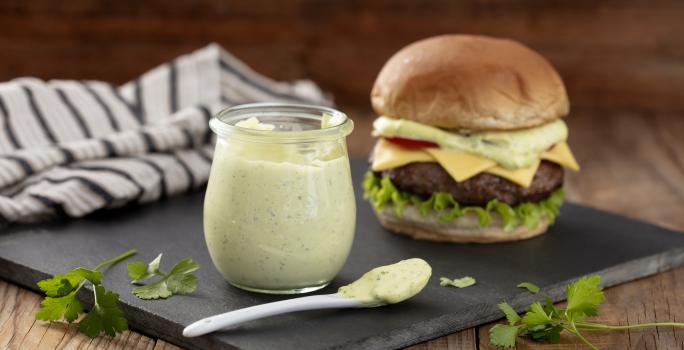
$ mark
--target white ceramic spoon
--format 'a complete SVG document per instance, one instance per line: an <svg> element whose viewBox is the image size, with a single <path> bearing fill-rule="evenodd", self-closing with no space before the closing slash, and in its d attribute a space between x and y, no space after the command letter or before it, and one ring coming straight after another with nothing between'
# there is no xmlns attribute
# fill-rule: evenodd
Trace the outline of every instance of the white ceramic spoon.
<svg viewBox="0 0 684 350"><path fill-rule="evenodd" d="M195 322L186 327L183 331L183 336L188 337L194 337L206 334L245 322L276 315L299 311L336 308L354 308L369 307L356 300L345 297L338 294L329 294L325 295L315 295L269 303L258 305L237 310L205 318Z"/></svg>
<svg viewBox="0 0 684 350"><path fill-rule="evenodd" d="M264 304L233 311L205 318L189 325L183 331L184 337L196 337L245 322L285 313L308 310L338 308L353 308L376 307L401 302L418 294L426 285L431 275L431 266L421 259L413 258L390 265L378 267L368 272L352 283L342 287L334 294L308 296Z"/></svg>

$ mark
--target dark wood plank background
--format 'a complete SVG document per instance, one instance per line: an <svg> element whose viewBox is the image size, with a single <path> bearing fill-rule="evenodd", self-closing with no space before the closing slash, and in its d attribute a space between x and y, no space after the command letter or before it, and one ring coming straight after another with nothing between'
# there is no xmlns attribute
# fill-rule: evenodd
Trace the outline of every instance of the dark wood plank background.
<svg viewBox="0 0 684 350"><path fill-rule="evenodd" d="M123 82L159 63L213 41L218 42L262 73L278 79L311 78L335 95L340 107L357 106L368 109L368 92L379 69L389 56L403 46L418 39L442 33L476 33L515 38L541 52L557 67L566 81L573 106L582 106L667 111L684 110L684 17L684 2L676 0L643 1L635 0L569 0L553 1L533 0L513 1L505 0L471 1L433 0L357 1L321 0L267 1L261 0L239 1L212 0L178 1L2 0L0 4L0 80L27 75L49 78L90 78Z"/></svg>

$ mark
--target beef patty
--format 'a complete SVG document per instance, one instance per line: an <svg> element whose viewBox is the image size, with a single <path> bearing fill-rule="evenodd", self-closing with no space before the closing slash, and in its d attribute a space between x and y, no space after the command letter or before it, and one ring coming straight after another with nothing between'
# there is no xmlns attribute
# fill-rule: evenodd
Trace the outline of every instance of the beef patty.
<svg viewBox="0 0 684 350"><path fill-rule="evenodd" d="M402 191L419 195L428 198L433 192L445 192L451 194L458 203L465 205L485 206L488 201L495 199L512 205L524 202L536 202L546 198L556 189L562 186L564 173L562 167L554 163L542 160L530 186L525 188L501 177L487 173L481 173L461 182L456 182L438 163L428 162L420 162L412 163L399 167L386 170L381 172L382 176L388 176L394 185Z"/></svg>

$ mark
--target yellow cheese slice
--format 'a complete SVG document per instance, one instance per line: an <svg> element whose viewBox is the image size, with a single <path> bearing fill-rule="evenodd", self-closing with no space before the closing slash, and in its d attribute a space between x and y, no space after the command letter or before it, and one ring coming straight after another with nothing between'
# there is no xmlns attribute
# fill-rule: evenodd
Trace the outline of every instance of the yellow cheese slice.
<svg viewBox="0 0 684 350"><path fill-rule="evenodd" d="M451 149L435 148L412 149L399 146L381 138L376 145L373 154L373 162L371 167L373 171L380 171L405 165L414 162L437 162L458 182L464 181L482 172L490 173L502 177L523 187L529 187L539 166L540 160L528 167L511 170L501 167L491 160L469 153ZM557 144L551 149L541 154L540 158L559 164L572 170L579 171L579 166L566 142L562 142Z"/></svg>
<svg viewBox="0 0 684 350"><path fill-rule="evenodd" d="M499 166L495 166L488 169L485 172L496 175L502 177L523 187L529 187L537 171L540 162L539 160L534 164L527 167L510 170Z"/></svg>
<svg viewBox="0 0 684 350"><path fill-rule="evenodd" d="M398 167L414 162L435 162L435 159L421 149L412 149L401 147L381 138L378 141L374 149L372 157L372 165L371 167L373 171L380 171Z"/></svg>
<svg viewBox="0 0 684 350"><path fill-rule="evenodd" d="M471 177L492 167L496 166L496 162L474 154L451 149L433 148L427 148L423 150L433 157L456 181L460 182L466 180Z"/></svg>
<svg viewBox="0 0 684 350"><path fill-rule="evenodd" d="M551 149L542 153L541 158L556 163L574 171L579 171L580 167L570 150L569 145L565 142L560 142L552 147Z"/></svg>

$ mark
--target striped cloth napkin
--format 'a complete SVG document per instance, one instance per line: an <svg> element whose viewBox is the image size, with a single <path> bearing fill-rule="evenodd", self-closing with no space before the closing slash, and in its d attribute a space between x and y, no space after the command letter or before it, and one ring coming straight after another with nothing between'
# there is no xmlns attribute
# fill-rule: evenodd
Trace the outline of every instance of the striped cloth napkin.
<svg viewBox="0 0 684 350"><path fill-rule="evenodd" d="M197 189L206 183L211 163L213 134L208 128L208 119L221 109L234 104L263 101L273 101L318 104L330 104L317 86L308 80L289 83L276 82L258 74L216 44L211 45L154 68L140 77L119 87L99 81L52 80L48 82L33 78L20 78L0 84L0 226L16 223L27 223L62 217L81 217L100 209L116 208L132 203L150 202Z"/></svg>

